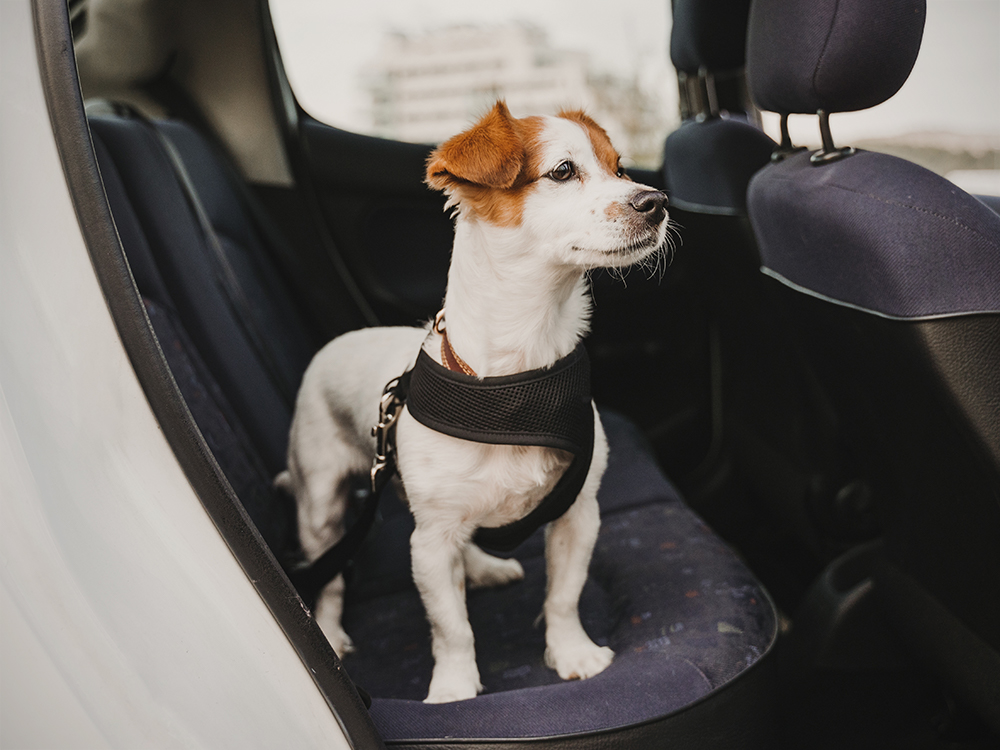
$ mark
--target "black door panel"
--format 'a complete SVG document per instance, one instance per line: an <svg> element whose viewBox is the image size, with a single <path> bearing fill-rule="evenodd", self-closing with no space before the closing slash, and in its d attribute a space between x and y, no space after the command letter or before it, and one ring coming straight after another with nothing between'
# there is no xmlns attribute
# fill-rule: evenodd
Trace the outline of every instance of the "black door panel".
<svg viewBox="0 0 1000 750"><path fill-rule="evenodd" d="M301 130L308 166L318 192L322 212L336 246L383 324L414 324L435 314L443 298L453 236L452 220L444 212L444 196L424 186L424 169L431 146L399 142L352 133L327 126L307 117L302 119Z"/></svg>

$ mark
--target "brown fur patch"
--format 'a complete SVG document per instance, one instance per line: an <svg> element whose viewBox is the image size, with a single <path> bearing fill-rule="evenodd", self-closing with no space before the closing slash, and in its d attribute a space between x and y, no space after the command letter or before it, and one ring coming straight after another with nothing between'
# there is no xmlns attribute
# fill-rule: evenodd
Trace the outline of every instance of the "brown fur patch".
<svg viewBox="0 0 1000 750"><path fill-rule="evenodd" d="M451 138L434 151L429 159L426 178L431 187L443 189L455 181L488 187L505 189L511 187L519 172L525 159L524 147L506 105L501 100L470 129Z"/></svg>
<svg viewBox="0 0 1000 750"><path fill-rule="evenodd" d="M599 162L608 173L613 176L617 175L620 163L620 155L614 147L606 131L588 115L582 110L563 110L558 113L559 117L578 123L584 127L592 144L596 156Z"/></svg>
<svg viewBox="0 0 1000 750"><path fill-rule="evenodd" d="M622 203L618 202L614 202L605 207L604 214L605 218L611 221L621 218L626 217L627 213Z"/></svg>
<svg viewBox="0 0 1000 750"><path fill-rule="evenodd" d="M521 222L524 199L540 175L539 137L543 126L541 118L535 117L516 119L511 116L505 104L501 101L471 128L447 141L432 153L428 161L426 181L430 186L454 196L463 209L490 223L502 226L517 226Z"/></svg>

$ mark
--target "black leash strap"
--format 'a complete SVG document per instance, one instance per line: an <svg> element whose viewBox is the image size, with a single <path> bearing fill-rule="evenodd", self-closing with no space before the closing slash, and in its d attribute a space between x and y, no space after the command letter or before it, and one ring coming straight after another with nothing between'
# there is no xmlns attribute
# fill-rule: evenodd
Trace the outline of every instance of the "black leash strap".
<svg viewBox="0 0 1000 750"><path fill-rule="evenodd" d="M376 455L371 470L371 486L358 517L342 538L310 564L288 571L289 578L307 606L313 607L323 588L345 569L347 565L360 549L375 521L380 493L396 471L395 430L397 420L407 399L412 371L407 371L386 385L380 402L378 423L371 429L376 441Z"/></svg>
<svg viewBox="0 0 1000 750"><path fill-rule="evenodd" d="M444 434L482 443L547 447L565 450L573 455L572 462L551 492L527 516L501 527L482 527L475 533L474 541L481 547L504 552L514 549L539 527L562 516L577 498L589 471L594 441L594 416L590 394L590 368L586 350L581 343L568 355L549 368L499 377L478 378L449 370L421 351L412 371L407 409L417 421Z"/></svg>

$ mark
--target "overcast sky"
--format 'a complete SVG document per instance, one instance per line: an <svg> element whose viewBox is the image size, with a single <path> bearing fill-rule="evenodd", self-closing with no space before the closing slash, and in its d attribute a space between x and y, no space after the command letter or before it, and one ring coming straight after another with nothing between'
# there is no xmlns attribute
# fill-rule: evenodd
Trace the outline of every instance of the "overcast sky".
<svg viewBox="0 0 1000 750"><path fill-rule="evenodd" d="M368 125L367 94L359 83L367 63L372 60L385 32L415 33L458 23L491 24L518 20L531 22L547 30L551 44L557 48L586 50L595 70L628 74L638 70L642 79L668 97L677 97L668 57L669 20L666 0L369 0L270 0L279 42L292 85L306 110L334 125L363 131ZM834 135L843 142L923 131L937 131L1000 136L1000 0L927 0L928 14L922 49L910 79L892 100L870 111L833 116ZM814 117L792 123L793 137L802 142L818 142Z"/></svg>

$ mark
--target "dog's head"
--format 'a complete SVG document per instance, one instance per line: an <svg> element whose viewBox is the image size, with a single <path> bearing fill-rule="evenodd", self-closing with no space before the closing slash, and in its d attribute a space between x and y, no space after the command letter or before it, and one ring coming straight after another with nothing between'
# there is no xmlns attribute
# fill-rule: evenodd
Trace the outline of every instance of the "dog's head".
<svg viewBox="0 0 1000 750"><path fill-rule="evenodd" d="M514 119L503 102L499 102L470 129L448 140L431 154L427 168L428 185L445 192L463 220L482 222L521 236L520 241L548 254L554 262L585 267L622 267L641 262L664 245L668 226L665 194L632 181L624 174L619 156L602 127L581 111L563 111L559 115Z"/></svg>

